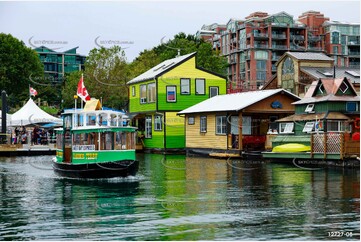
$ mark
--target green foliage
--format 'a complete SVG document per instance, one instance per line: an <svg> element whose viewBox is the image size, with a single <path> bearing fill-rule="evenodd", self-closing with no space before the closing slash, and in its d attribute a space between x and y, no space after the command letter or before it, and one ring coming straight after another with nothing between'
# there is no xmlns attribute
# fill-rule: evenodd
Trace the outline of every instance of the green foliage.
<svg viewBox="0 0 361 242"><path fill-rule="evenodd" d="M128 89L125 83L129 80L128 67L124 52L119 46L114 46L111 48L106 48L102 47L99 49L94 48L90 52L85 64L84 79L84 83L90 96L98 99L102 99L103 106L119 109L126 109L128 100ZM81 76L81 72L73 72L68 77L63 92L64 107L74 107L74 95L76 94L77 86Z"/></svg>
<svg viewBox="0 0 361 242"><path fill-rule="evenodd" d="M40 108L44 111L50 114L51 115L57 115L59 111L60 110L54 107L48 106L41 106Z"/></svg>
<svg viewBox="0 0 361 242"><path fill-rule="evenodd" d="M29 77L38 78L43 78L43 66L35 51L25 46L23 42L15 38L9 34L0 33L0 90L5 90L8 95L8 105L13 106L17 104L21 101L29 99Z"/></svg>

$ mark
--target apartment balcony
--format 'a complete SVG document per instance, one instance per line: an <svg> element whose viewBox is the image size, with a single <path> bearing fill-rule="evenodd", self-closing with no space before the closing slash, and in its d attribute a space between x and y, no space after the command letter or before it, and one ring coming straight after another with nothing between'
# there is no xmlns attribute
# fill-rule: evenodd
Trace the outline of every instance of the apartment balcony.
<svg viewBox="0 0 361 242"><path fill-rule="evenodd" d="M290 39L293 40L304 41L304 39L305 39L303 35L291 35Z"/></svg>
<svg viewBox="0 0 361 242"><path fill-rule="evenodd" d="M267 44L263 44L255 43L254 46L254 48L263 49L268 49L268 45Z"/></svg>
<svg viewBox="0 0 361 242"><path fill-rule="evenodd" d="M278 61L281 56L277 55L272 55L272 59L270 60L274 61Z"/></svg>
<svg viewBox="0 0 361 242"><path fill-rule="evenodd" d="M349 51L348 54L349 57L360 57L360 52L354 51Z"/></svg>
<svg viewBox="0 0 361 242"><path fill-rule="evenodd" d="M360 41L348 41L347 45L348 43L349 47L350 45L353 46L359 46L360 45Z"/></svg>
<svg viewBox="0 0 361 242"><path fill-rule="evenodd" d="M316 51L320 52L323 51L321 47L308 47L307 50L310 51Z"/></svg>
<svg viewBox="0 0 361 242"><path fill-rule="evenodd" d="M258 32L254 33L254 38L257 39L268 39L268 34L264 33L256 33Z"/></svg>
<svg viewBox="0 0 361 242"><path fill-rule="evenodd" d="M272 34L272 39L286 39L286 37L287 39L286 34Z"/></svg>
<svg viewBox="0 0 361 242"><path fill-rule="evenodd" d="M317 42L322 40L322 37L320 36L308 36L308 41L311 42Z"/></svg>
<svg viewBox="0 0 361 242"><path fill-rule="evenodd" d="M287 45L280 45L274 44L270 47L272 47L272 49L281 50L287 50L287 48L288 50Z"/></svg>
<svg viewBox="0 0 361 242"><path fill-rule="evenodd" d="M360 63L359 62L353 63L350 62L349 65L350 68L354 68L359 69L360 67Z"/></svg>
<svg viewBox="0 0 361 242"><path fill-rule="evenodd" d="M289 26L285 23L272 23L272 25L271 23L272 27L287 28Z"/></svg>
<svg viewBox="0 0 361 242"><path fill-rule="evenodd" d="M291 45L290 48L290 50L304 51L307 49L303 46Z"/></svg>

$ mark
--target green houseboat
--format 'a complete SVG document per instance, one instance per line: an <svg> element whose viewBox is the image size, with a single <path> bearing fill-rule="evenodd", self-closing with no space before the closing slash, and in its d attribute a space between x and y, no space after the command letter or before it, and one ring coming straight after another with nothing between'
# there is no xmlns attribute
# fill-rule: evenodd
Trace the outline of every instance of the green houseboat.
<svg viewBox="0 0 361 242"><path fill-rule="evenodd" d="M87 110L87 104L83 110L75 109L66 111L62 114L63 120L63 127L57 130L57 146L56 157L53 164L54 170L58 175L74 178L104 178L134 176L138 169L138 162L135 157L136 127L132 127L126 126L127 116L122 112L110 110Z"/></svg>

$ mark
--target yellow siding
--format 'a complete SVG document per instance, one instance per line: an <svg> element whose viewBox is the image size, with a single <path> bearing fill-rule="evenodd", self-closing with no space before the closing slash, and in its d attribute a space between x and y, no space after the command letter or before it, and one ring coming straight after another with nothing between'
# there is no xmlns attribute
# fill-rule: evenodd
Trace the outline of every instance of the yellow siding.
<svg viewBox="0 0 361 242"><path fill-rule="evenodd" d="M197 114L195 115L186 115L186 123L185 121L186 129L186 148L206 148L223 149L227 149L227 135L215 135L215 114L210 114L206 115L207 117L207 133L200 133L200 116L204 116ZM188 116L195 116L195 125L188 125Z"/></svg>
<svg viewBox="0 0 361 242"><path fill-rule="evenodd" d="M195 56L190 59L171 70L163 75L162 74L162 78L167 79L191 78L203 78L211 80L224 80L224 79L212 74L199 70L195 68L196 65L195 60Z"/></svg>

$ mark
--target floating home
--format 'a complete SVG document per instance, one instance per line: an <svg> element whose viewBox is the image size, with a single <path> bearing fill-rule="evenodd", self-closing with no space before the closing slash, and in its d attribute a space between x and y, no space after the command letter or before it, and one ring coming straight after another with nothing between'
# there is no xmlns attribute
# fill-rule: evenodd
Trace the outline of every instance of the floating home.
<svg viewBox="0 0 361 242"><path fill-rule="evenodd" d="M186 149L188 153L192 153L209 154L215 152L221 152L231 154L241 154L242 151L264 151L267 145L266 135L277 131L277 126L276 120L294 114L295 107L292 103L301 99L290 92L283 89L254 91L223 95L219 95L188 108L177 114L185 117Z"/></svg>
<svg viewBox="0 0 361 242"><path fill-rule="evenodd" d="M133 121L133 125L137 127L139 131L138 148L143 148L153 150L170 151L172 150L185 149L184 118L176 115L178 112L198 103L215 96L226 93L226 78L214 73L196 66L196 52L171 59L165 61L147 71L128 82L129 88L129 111Z"/></svg>
<svg viewBox="0 0 361 242"><path fill-rule="evenodd" d="M360 98L357 94L355 89L348 78L341 78L337 79L321 79L313 82L303 99L293 103L295 106L295 114L284 118L278 119L279 127L279 134L273 139L272 146L276 147L281 145L293 143L302 144L310 147L308 152L266 152L262 154L266 158L299 158L322 159L333 159L337 160L355 157L360 157L360 147L359 134L360 130L359 117Z"/></svg>

